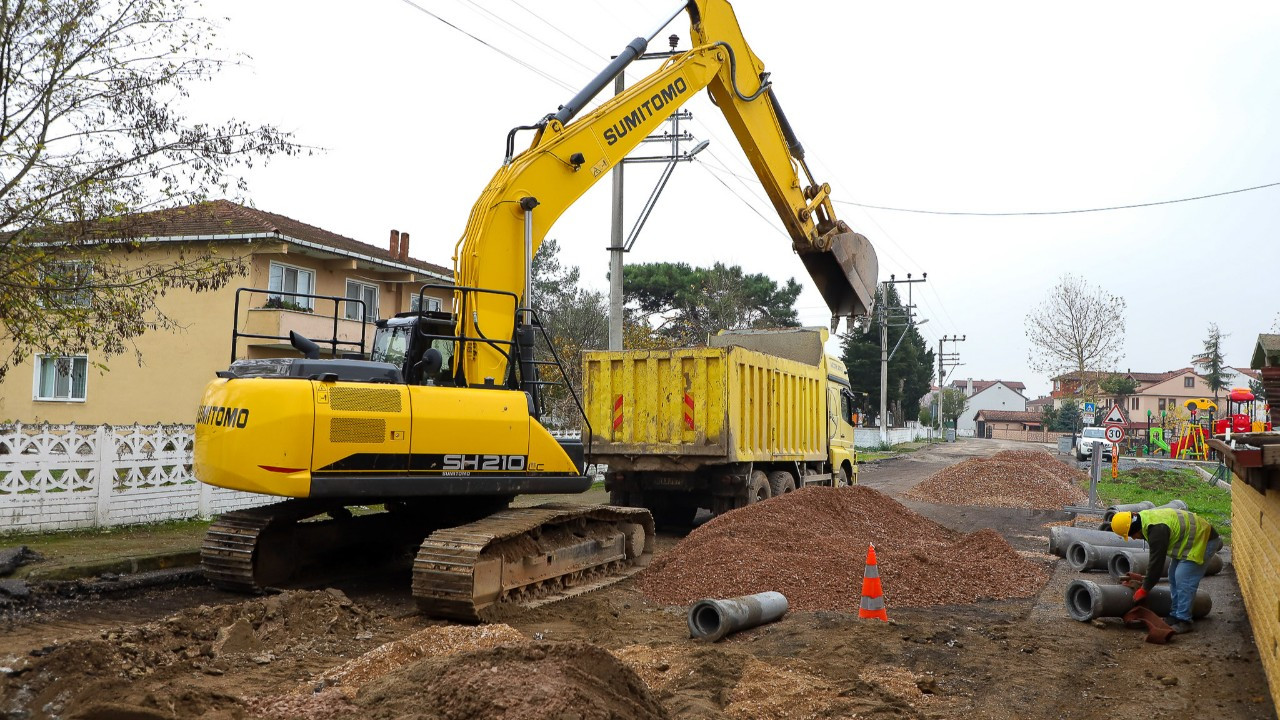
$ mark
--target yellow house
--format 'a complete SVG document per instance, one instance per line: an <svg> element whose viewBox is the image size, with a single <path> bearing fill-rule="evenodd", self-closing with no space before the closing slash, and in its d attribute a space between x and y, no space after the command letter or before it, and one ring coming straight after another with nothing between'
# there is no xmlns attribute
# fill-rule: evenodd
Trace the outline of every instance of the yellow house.
<svg viewBox="0 0 1280 720"><path fill-rule="evenodd" d="M138 352L107 358L90 354L63 359L39 353L11 369L0 383L0 421L100 424L191 423L204 385L232 361L232 319L244 335L287 336L292 329L318 342L325 354L357 353L362 332L367 355L376 319L412 309L448 309L452 301L448 288L421 288L429 284L452 286L450 269L408 257L409 235L392 231L387 247L374 246L279 215L223 200L141 215L147 235L108 253L111 262L141 263L212 243L219 253L246 259L244 276L213 292L170 291L158 301L159 308L183 327L177 331L151 331L132 343ZM284 340L241 336L235 344L235 359L266 357L296 352ZM331 301L290 296L290 292L329 296ZM250 292L240 288L257 288L267 292Z"/></svg>

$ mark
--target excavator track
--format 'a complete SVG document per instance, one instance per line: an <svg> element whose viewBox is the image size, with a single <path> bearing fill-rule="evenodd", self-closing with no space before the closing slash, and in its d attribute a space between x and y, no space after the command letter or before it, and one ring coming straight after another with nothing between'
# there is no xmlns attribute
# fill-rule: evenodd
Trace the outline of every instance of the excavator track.
<svg viewBox="0 0 1280 720"><path fill-rule="evenodd" d="M354 517L341 502L295 499L260 507L230 512L220 516L210 527L201 546L201 565L205 577L216 587L235 592L258 593L275 587L316 580L312 573L322 578L344 564L367 567L384 561L403 549L412 549L427 533L440 526L421 518L381 513Z"/></svg>
<svg viewBox="0 0 1280 720"><path fill-rule="evenodd" d="M628 569L645 565L653 557L655 532L653 519L646 509L549 503L534 507L503 510L471 523L437 531L422 541L413 566L413 594L421 611L429 616L479 623L488 608L503 604L540 604L557 595L571 595L573 586L589 582L592 589L624 578Z"/></svg>

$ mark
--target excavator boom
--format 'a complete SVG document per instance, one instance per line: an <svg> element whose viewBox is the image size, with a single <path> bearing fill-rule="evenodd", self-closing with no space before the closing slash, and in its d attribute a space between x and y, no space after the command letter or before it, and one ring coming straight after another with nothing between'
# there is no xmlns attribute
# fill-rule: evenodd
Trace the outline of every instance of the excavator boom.
<svg viewBox="0 0 1280 720"><path fill-rule="evenodd" d="M724 0L690 0L684 7L690 17L693 49L665 61L659 69L580 118L575 114L633 59L643 53L648 40L637 37L597 78L554 114L524 129L537 130L530 148L507 159L474 206L454 257L458 286L496 289L514 294L523 305L532 257L558 217L628 154L667 117L704 88L709 90L744 150L807 269L835 316L852 317L870 312L878 266L873 246L835 217L829 184L815 182L805 161L804 150L782 111L763 65L745 41L730 4ZM467 342L459 368L465 383L473 385L508 377L510 360L491 340L511 338L517 321L508 297L459 292L457 336L479 341Z"/></svg>

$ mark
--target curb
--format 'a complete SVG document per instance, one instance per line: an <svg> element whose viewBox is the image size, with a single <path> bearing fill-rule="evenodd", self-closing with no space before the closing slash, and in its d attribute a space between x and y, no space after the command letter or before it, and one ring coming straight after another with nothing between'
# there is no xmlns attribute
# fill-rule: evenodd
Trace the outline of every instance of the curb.
<svg viewBox="0 0 1280 720"><path fill-rule="evenodd" d="M46 567L32 566L29 572L13 576L27 582L67 581L98 577L104 575L126 575L178 568L198 567L200 563L200 550L195 549L146 555L128 556L78 564Z"/></svg>

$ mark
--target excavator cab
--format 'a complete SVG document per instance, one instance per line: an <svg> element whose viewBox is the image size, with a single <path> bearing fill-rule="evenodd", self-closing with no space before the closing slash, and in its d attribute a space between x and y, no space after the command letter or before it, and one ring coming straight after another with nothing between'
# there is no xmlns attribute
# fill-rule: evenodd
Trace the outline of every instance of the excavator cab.
<svg viewBox="0 0 1280 720"><path fill-rule="evenodd" d="M390 363L401 367L406 384L413 385L431 385L454 386L454 358L456 343L452 338L455 322L452 314L440 311L401 312L391 318L378 320L370 354L370 361Z"/></svg>

